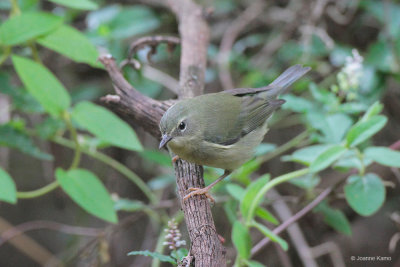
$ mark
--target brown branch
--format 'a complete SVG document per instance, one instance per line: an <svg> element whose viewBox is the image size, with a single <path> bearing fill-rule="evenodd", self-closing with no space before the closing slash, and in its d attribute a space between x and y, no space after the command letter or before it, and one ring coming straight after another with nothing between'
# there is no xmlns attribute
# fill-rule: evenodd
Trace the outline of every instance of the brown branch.
<svg viewBox="0 0 400 267"><path fill-rule="evenodd" d="M109 55L102 55L99 59L105 67L112 80L117 96L106 96L101 99L114 111L125 118L126 121L132 125L140 125L148 132L158 139L161 135L158 125L163 114L173 102L161 102L153 99L141 94L130 84L124 78L114 59Z"/></svg>
<svg viewBox="0 0 400 267"><path fill-rule="evenodd" d="M203 93L209 35L209 29L203 17L203 9L190 0L170 0L165 2L178 18L182 50L180 70L180 87L178 92L180 98L197 96ZM112 79L117 96L107 96L102 99L106 104L117 113L121 115L132 125L140 125L148 132L159 139L160 136L158 125L163 114L173 102L172 101L160 102L142 95L129 84L124 78L114 59L109 55L103 55L100 59ZM196 196L181 203L191 241L191 254L194 258L195 266L214 267L226 266L225 250L218 237L212 216L210 204L204 196ZM175 164L175 168L178 191L181 200L187 193L188 187L204 187L203 167L178 160Z"/></svg>
<svg viewBox="0 0 400 267"><path fill-rule="evenodd" d="M204 187L203 172L203 167L180 160L177 160L174 165L178 190L191 242L191 247L190 252L194 256L195 266L212 267L217 267L226 266L226 261L225 250L218 237L212 216L210 204L205 196L196 196L184 201L182 199L187 193L188 187ZM182 52L180 70L180 86L179 97L181 98L197 96L203 93L205 72L207 59L207 51L209 36L209 29L203 17L203 9L190 0L168 0L167 2L179 20L179 28L181 39L181 46Z"/></svg>

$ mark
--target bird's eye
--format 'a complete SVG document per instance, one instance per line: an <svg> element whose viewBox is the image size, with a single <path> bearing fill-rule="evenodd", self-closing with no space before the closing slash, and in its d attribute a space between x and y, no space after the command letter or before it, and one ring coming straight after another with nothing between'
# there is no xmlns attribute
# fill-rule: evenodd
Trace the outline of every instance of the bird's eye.
<svg viewBox="0 0 400 267"><path fill-rule="evenodd" d="M185 122L181 122L178 126L178 127L180 131L184 131L186 129L186 125Z"/></svg>

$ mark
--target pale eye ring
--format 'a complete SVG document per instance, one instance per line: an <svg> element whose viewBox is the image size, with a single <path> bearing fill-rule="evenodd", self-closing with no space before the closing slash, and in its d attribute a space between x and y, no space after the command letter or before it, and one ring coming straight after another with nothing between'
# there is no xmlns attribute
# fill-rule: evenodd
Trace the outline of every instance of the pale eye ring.
<svg viewBox="0 0 400 267"><path fill-rule="evenodd" d="M178 128L182 133L186 128L186 123L182 121L183 122L180 122L179 126L178 124Z"/></svg>

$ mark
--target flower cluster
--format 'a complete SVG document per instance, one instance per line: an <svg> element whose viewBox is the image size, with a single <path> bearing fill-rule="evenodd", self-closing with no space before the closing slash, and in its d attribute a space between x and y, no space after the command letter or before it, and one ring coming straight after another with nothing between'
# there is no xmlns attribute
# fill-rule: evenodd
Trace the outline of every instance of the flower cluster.
<svg viewBox="0 0 400 267"><path fill-rule="evenodd" d="M177 224L175 220L173 219L168 222L168 229L167 227L164 231L166 232L165 240L167 240L162 244L164 245L168 245L169 249L171 250L175 250L180 247L186 245L186 241L185 240L181 240L181 234Z"/></svg>
<svg viewBox="0 0 400 267"><path fill-rule="evenodd" d="M361 78L363 74L363 58L356 49L352 49L352 56L346 57L346 62L344 66L341 70L337 75L338 85L332 86L331 90L336 93L340 96L348 101L356 100L357 96L357 92L359 88Z"/></svg>

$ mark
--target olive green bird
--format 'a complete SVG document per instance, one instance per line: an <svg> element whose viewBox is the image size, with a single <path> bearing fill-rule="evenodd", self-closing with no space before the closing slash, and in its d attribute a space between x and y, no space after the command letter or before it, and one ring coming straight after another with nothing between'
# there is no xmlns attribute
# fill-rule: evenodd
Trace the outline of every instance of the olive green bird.
<svg viewBox="0 0 400 267"><path fill-rule="evenodd" d="M184 201L192 196L204 194L212 200L208 191L216 184L253 157L254 150L262 141L268 130L267 121L274 111L278 109L286 101L276 97L287 91L289 86L311 69L300 65L296 65L289 68L268 86L260 88L242 88L227 90L221 92L207 94L179 101L165 112L160 122L160 130L162 134L162 139L159 146L160 149L167 145L168 149L181 158L189 162L224 169L224 174L208 186L204 188L189 188L190 193L185 196Z"/></svg>

